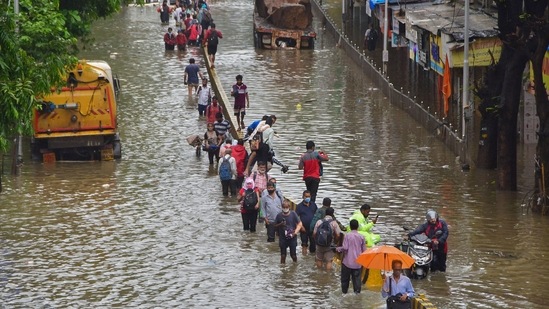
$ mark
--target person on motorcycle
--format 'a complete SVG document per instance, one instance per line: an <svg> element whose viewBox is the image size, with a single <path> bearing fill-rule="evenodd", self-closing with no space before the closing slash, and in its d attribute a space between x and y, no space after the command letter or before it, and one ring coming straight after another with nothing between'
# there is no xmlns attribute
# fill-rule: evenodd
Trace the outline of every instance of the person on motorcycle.
<svg viewBox="0 0 549 309"><path fill-rule="evenodd" d="M360 209L355 211L351 217L350 216L349 222L354 219L358 221L359 225L358 230L359 234L363 235L365 239L367 247L369 248L373 246L380 241L380 236L371 232L370 231L374 225L377 221L377 217L370 221L368 217L370 213L371 206L367 204L363 204ZM351 231L350 227L347 227L347 232Z"/></svg>
<svg viewBox="0 0 549 309"><path fill-rule="evenodd" d="M447 223L439 217L437 212L433 210L429 210L426 215L426 222L420 225L413 231L407 234L409 237L423 233L432 240L433 260L430 267L431 271L437 271L446 272L446 266L447 252L448 250L447 239L449 235Z"/></svg>

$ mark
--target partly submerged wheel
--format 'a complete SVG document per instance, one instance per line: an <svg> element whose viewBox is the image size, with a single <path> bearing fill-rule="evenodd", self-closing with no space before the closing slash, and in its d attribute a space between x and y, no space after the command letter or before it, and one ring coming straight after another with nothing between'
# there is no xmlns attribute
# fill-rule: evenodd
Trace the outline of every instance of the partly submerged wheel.
<svg viewBox="0 0 549 309"><path fill-rule="evenodd" d="M113 146L113 155L114 159L121 159L121 143L120 138L118 133L116 133L112 144Z"/></svg>
<svg viewBox="0 0 549 309"><path fill-rule="evenodd" d="M315 38L309 38L309 49L314 49L315 42Z"/></svg>

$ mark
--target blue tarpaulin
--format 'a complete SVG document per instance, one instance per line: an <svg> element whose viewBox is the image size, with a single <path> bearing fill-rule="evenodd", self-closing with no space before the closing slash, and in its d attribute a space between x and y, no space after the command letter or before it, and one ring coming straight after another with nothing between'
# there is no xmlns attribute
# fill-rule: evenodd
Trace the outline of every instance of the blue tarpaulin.
<svg viewBox="0 0 549 309"><path fill-rule="evenodd" d="M371 9L374 10L376 5L385 4L385 0L369 0L370 6ZM393 0L389 0L388 3L391 4L397 4L407 2L405 1Z"/></svg>

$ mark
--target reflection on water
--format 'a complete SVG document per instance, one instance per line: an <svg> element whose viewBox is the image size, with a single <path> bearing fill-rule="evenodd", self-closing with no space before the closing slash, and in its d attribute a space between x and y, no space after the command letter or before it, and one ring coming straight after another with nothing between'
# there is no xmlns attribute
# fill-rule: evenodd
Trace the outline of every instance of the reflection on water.
<svg viewBox="0 0 549 309"><path fill-rule="evenodd" d="M116 17L102 21L93 29L97 42L83 53L86 59L106 59L122 79L123 92L119 101L119 119L124 158L119 162L58 163L53 165L26 163L21 178L4 177L4 192L0 197L0 307L13 308L42 307L244 307L342 307L385 308L378 291L365 289L361 295L341 295L338 274L315 270L313 256L298 256L298 263L280 266L277 244L267 244L263 227L254 235L242 232L239 210L234 200L222 197L218 179L205 156L197 158L184 137L205 132L205 121L197 116L195 98L188 98L182 83L183 69L192 56L203 66L199 51L192 48L185 52L165 52L161 37L166 29L160 25L154 7L126 8ZM212 3L215 21L223 34L215 64L228 92L237 74L242 74L250 92L251 107L245 122L260 118L266 112L279 116L275 128L280 137L274 142L278 157L292 168L288 174L272 169L286 195L297 201L305 188L296 164L309 138L330 155L320 187L319 198L331 196L338 218L344 222L362 203L369 202L380 217L376 230L388 244L399 240L404 233L403 226L412 227L423 221L427 209L436 207L451 229L448 271L414 283L417 292L426 294L440 308L543 308L539 298L545 290L544 279L549 273L541 266L549 253L545 243L547 219L525 214L519 205L529 187L530 173L521 174L524 192L513 193L495 192L494 173L483 171L462 172L454 157L435 137L389 104L383 96L335 46L336 42L316 25L319 35L315 50L293 51L257 50L253 48L251 17L252 6L250 1ZM236 21L235 12L243 16Z"/></svg>

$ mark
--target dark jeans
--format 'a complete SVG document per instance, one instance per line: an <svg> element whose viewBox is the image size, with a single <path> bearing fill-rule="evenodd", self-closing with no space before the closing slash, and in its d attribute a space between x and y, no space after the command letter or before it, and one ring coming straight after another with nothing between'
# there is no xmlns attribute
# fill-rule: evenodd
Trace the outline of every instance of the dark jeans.
<svg viewBox="0 0 549 309"><path fill-rule="evenodd" d="M242 213L243 229L246 230L250 230L250 232L256 232L256 228L257 222L258 210L250 212L251 211L246 211L246 213Z"/></svg>
<svg viewBox="0 0 549 309"><path fill-rule="evenodd" d="M229 192L229 187L232 196L236 196L237 193L236 190L235 180L231 180L221 180L222 187L222 191L224 196L228 196Z"/></svg>
<svg viewBox="0 0 549 309"><path fill-rule="evenodd" d="M281 255L282 256L286 256L287 254L287 249L289 246L290 252L290 256L294 257L298 254L296 253L297 241L297 237L294 237L290 239L286 239L285 235L280 236L279 234L279 244Z"/></svg>
<svg viewBox="0 0 549 309"><path fill-rule="evenodd" d="M433 259L430 267L431 271L439 271L444 272L446 271L446 267L447 253L444 253L444 249L442 248L443 249L433 251Z"/></svg>
<svg viewBox="0 0 549 309"><path fill-rule="evenodd" d="M310 253L314 253L316 250L316 244L312 234L312 231L308 231L305 233L301 232L300 234L301 242L301 246L304 247L308 247Z"/></svg>
<svg viewBox="0 0 549 309"><path fill-rule="evenodd" d="M266 224L267 234L267 241L270 242L274 242L275 240L275 231L274 222L270 222L270 224Z"/></svg>
<svg viewBox="0 0 549 309"><path fill-rule="evenodd" d="M210 164L214 164L214 156L218 161L218 148L214 149L216 150L208 150L209 165Z"/></svg>
<svg viewBox="0 0 549 309"><path fill-rule="evenodd" d="M315 202L317 193L319 187L320 179L318 178L308 177L304 179L307 190L309 190L311 194L311 202Z"/></svg>
<svg viewBox="0 0 549 309"><path fill-rule="evenodd" d="M350 278L351 280L352 278L354 294L355 292L357 294L361 292L361 286L362 284L360 276L361 276L361 269L362 268L354 269L349 268L342 263L341 266L341 283L342 293L346 294L348 291L350 283Z"/></svg>
<svg viewBox="0 0 549 309"><path fill-rule="evenodd" d="M205 116L206 112L207 105L198 104L198 111L200 116Z"/></svg>
<svg viewBox="0 0 549 309"><path fill-rule="evenodd" d="M235 183L237 190L241 188L242 188L243 183L244 179L244 176L237 176Z"/></svg>

